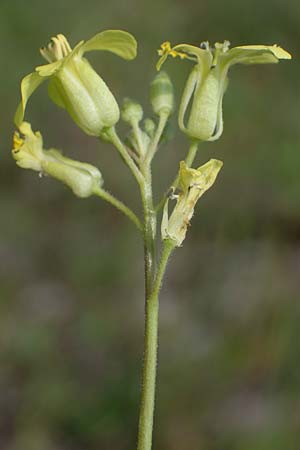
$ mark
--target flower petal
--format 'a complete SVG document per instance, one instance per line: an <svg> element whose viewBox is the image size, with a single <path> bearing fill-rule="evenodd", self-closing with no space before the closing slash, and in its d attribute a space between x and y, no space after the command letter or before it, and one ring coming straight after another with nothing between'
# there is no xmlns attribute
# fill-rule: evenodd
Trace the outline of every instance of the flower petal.
<svg viewBox="0 0 300 450"><path fill-rule="evenodd" d="M33 93L40 85L46 78L41 76L36 72L34 72L24 77L21 83L21 101L16 111L14 120L16 125L19 126L23 121L24 116L26 107L28 100Z"/></svg>
<svg viewBox="0 0 300 450"><path fill-rule="evenodd" d="M49 77L55 74L61 67L63 63L65 58L60 60L59 60L52 63L39 66L35 69L38 74L42 77Z"/></svg>
<svg viewBox="0 0 300 450"><path fill-rule="evenodd" d="M79 52L83 52L82 53L95 50L106 50L111 52L127 60L131 60L135 58L137 53L137 43L134 37L130 33L120 30L107 30L97 34L89 40L87 41L80 47Z"/></svg>
<svg viewBox="0 0 300 450"><path fill-rule="evenodd" d="M184 161L180 161L180 168L179 172L180 186L184 193L188 191L193 187L200 189L202 193L209 189L213 184L219 172L223 165L222 161L215 159L210 159L208 162L201 166L196 169L187 167Z"/></svg>
<svg viewBox="0 0 300 450"><path fill-rule="evenodd" d="M181 52L186 53L189 55L197 56L196 57L199 63L203 65L203 70L209 70L212 62L212 56L211 52L207 49L202 49L202 48L187 44L180 44L173 47L173 50L177 52Z"/></svg>
<svg viewBox="0 0 300 450"><path fill-rule="evenodd" d="M276 45L269 46L259 45L250 45L248 46L241 46L235 47L231 49L227 52L219 56L220 60L223 64L227 64L232 65L237 63L246 64L253 64L276 63L281 59L291 59L291 55L286 51L280 47Z"/></svg>

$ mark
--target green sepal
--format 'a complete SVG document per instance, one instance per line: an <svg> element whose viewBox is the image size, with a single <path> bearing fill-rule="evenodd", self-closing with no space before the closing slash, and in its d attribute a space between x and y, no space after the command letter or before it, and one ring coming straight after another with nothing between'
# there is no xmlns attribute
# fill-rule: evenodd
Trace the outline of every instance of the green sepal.
<svg viewBox="0 0 300 450"><path fill-rule="evenodd" d="M48 94L50 98L55 104L61 108L65 109L65 104L63 99L60 94L59 90L57 88L55 79L50 79L48 86Z"/></svg>

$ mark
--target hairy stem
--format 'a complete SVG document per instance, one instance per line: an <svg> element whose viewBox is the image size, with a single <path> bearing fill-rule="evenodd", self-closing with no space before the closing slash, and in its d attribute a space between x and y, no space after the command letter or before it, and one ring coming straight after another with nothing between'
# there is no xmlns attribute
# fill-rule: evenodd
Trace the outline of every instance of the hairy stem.
<svg viewBox="0 0 300 450"><path fill-rule="evenodd" d="M144 213L144 248L145 270L145 295L147 299L151 291L152 285L153 280L155 272L155 251L156 229L156 216L153 205L152 191L151 174L147 173L147 178L144 184L141 188L141 193L143 205Z"/></svg>
<svg viewBox="0 0 300 450"><path fill-rule="evenodd" d="M144 235L145 275L146 298L148 298L151 288L156 269L155 264L155 251L156 229L156 224L157 218L153 203L152 182L151 164L159 143L161 136L166 125L169 114L162 113L159 118L159 122L155 133L150 144L144 159L141 164L141 170L143 174L145 182L142 184L141 190L144 212Z"/></svg>
<svg viewBox="0 0 300 450"><path fill-rule="evenodd" d="M158 336L159 293L169 257L174 247L174 243L168 240L164 242L161 258L151 293L146 300L145 315L146 320L145 323L144 350L144 358L142 378L142 390L139 421L138 440L137 450L151 450L152 444L153 420L154 414L157 360Z"/></svg>

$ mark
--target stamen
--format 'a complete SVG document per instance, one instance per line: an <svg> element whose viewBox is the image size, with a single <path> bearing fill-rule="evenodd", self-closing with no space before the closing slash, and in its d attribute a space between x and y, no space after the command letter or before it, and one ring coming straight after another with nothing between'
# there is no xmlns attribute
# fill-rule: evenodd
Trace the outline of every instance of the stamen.
<svg viewBox="0 0 300 450"><path fill-rule="evenodd" d="M60 34L56 35L58 36L52 37L50 42L46 48L44 47L40 49L40 52L45 59L49 62L51 63L60 60L64 58L69 54L71 53L72 49L69 43L64 35Z"/></svg>
<svg viewBox="0 0 300 450"><path fill-rule="evenodd" d="M220 53L225 53L229 50L230 42L226 40L222 43L216 42L214 45L215 49L214 51L214 55L212 63L212 68L216 66L218 61L218 56L219 58Z"/></svg>
<svg viewBox="0 0 300 450"><path fill-rule="evenodd" d="M230 45L230 41L226 40L225 39L223 43L218 43L220 42L215 43L215 49L220 51L224 53L226 53L229 49Z"/></svg>
<svg viewBox="0 0 300 450"><path fill-rule="evenodd" d="M158 51L159 56L167 56L169 55L173 57L174 58L178 56L182 59L184 59L188 57L185 53L176 51L174 49L173 50L169 41L167 41L162 44L161 43L161 47Z"/></svg>
<svg viewBox="0 0 300 450"><path fill-rule="evenodd" d="M208 41L203 41L199 46L201 49L206 50L210 50L210 46Z"/></svg>

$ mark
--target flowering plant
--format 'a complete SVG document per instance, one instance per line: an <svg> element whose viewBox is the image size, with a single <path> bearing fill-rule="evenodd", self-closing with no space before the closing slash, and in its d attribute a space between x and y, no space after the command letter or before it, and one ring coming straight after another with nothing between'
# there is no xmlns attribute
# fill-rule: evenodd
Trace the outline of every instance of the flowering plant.
<svg viewBox="0 0 300 450"><path fill-rule="evenodd" d="M134 59L137 47L134 37L126 31L108 30L97 34L89 40L79 42L72 50L66 38L60 34L53 38L47 48L41 48L41 54L49 63L38 67L21 81L21 102L14 117L18 130L14 135L12 154L19 167L33 170L63 182L76 196L83 198L96 195L113 205L131 220L143 237L145 257L145 328L143 373L137 450L151 450L156 382L158 335L159 293L169 258L176 247L182 246L199 199L214 184L223 164L221 160L213 159L198 168L192 168L199 142L216 140L221 137L223 130L222 100L228 83L227 76L229 68L236 63L247 64L275 63L282 59L291 59L289 53L277 46L252 45L229 48L229 42L217 43L211 48L207 41L198 46L181 44L171 47L169 42L164 42L158 52L160 57L157 66L158 71L169 56L192 61L194 65L184 88L178 114L179 129L188 137L190 144L185 161L179 163L178 173L170 187L158 202L153 201L152 162L160 146L171 115L175 113L174 87L166 72L159 72L151 83L150 98L154 117L143 119L143 107L137 102L126 97L120 110L114 94L85 58L84 53L94 50L107 50L127 60ZM60 107L64 108L76 124L88 135L102 138L114 146L134 177L141 195L144 217L140 217L127 206L104 188L105 182L99 169L88 163L76 161L65 156L56 149L44 150L41 133L33 132L30 124L24 120L27 103L34 91L47 79L50 98ZM130 127L126 141L121 140L115 128L120 118ZM157 238L157 223L162 209L160 242ZM185 120L190 103L189 118Z"/></svg>

